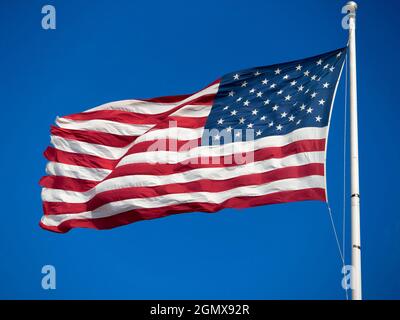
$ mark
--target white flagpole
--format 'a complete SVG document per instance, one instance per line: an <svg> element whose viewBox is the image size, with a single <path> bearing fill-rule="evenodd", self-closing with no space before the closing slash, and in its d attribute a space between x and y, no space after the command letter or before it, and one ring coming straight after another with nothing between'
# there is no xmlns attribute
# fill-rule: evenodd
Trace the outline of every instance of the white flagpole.
<svg viewBox="0 0 400 320"><path fill-rule="evenodd" d="M349 41L350 73L350 121L351 165L351 231L352 253L352 271L351 275L352 293L352 300L362 300L361 272L361 254L360 231L360 206L359 183L359 169L358 146L358 130L357 107L357 89L356 66L356 37L355 33L356 29L356 16L357 4L351 0L346 6L350 9L349 22Z"/></svg>

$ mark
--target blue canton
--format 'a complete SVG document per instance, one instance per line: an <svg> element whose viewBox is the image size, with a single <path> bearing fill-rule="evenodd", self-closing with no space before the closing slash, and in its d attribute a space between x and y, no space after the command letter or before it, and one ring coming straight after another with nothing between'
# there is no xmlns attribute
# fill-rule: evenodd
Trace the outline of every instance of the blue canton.
<svg viewBox="0 0 400 320"><path fill-rule="evenodd" d="M277 135L285 135L297 129L307 127L324 127L328 125L335 92L345 58L347 48L343 48L317 56L286 63L248 69L231 73L223 76L209 116L206 123L205 129L211 130L209 134L202 136L207 139L202 143L219 144L232 141L245 140L245 131L252 128L255 139Z"/></svg>

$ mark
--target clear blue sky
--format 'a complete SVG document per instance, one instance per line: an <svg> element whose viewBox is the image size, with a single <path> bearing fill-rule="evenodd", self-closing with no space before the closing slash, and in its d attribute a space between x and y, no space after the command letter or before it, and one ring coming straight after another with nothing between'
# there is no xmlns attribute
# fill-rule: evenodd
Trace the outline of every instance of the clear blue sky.
<svg viewBox="0 0 400 320"><path fill-rule="evenodd" d="M318 201L267 206L240 210L225 210L215 214L193 213L137 223L107 231L79 229L63 235L48 232L39 228L38 223L42 214L39 181L46 163L42 153L49 143L49 128L56 116L74 113L114 100L160 96L194 92L226 73L244 68L293 60L317 54L341 47L347 43L347 32L341 28L341 6L346 2L337 0L271 1L122 1L1 0L0 13L0 88L2 111L1 157L2 177L1 191L2 199L0 234L0 298L64 299L68 298L197 299L343 299L345 295L341 285L341 265L326 206ZM359 1L358 24L358 66L362 217L363 279L365 299L400 298L400 220L398 179L399 173L398 121L400 116L397 77L400 71L398 60L399 2ZM343 127L344 85L339 87L332 119L328 153L328 190L335 220L341 238L343 177ZM41 9L44 4L53 4L57 11L57 30L47 32L41 28ZM55 265L57 272L57 290L47 292L41 288L41 267L47 264ZM346 243L348 263L350 245Z"/></svg>

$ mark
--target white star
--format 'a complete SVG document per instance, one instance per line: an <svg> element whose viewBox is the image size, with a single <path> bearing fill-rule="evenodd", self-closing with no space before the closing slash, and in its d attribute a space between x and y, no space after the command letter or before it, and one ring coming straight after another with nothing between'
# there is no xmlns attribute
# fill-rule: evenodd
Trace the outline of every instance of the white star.
<svg viewBox="0 0 400 320"><path fill-rule="evenodd" d="M277 111L279 107L280 106L276 105L272 108L274 110L272 111Z"/></svg>
<svg viewBox="0 0 400 320"><path fill-rule="evenodd" d="M244 124L245 120L243 117L239 119L239 124Z"/></svg>
<svg viewBox="0 0 400 320"><path fill-rule="evenodd" d="M292 115L290 116L289 117L289 121L294 121L295 117Z"/></svg>
<svg viewBox="0 0 400 320"><path fill-rule="evenodd" d="M286 114L288 113L284 112L282 113L281 114L281 118L284 118L288 115Z"/></svg>
<svg viewBox="0 0 400 320"><path fill-rule="evenodd" d="M261 130L259 130L256 132L256 136L262 135L260 134L262 133Z"/></svg>
<svg viewBox="0 0 400 320"><path fill-rule="evenodd" d="M342 54L342 52L339 52L336 56L338 59Z"/></svg>
<svg viewBox="0 0 400 320"><path fill-rule="evenodd" d="M289 75L286 75L282 78L285 80L287 80L289 77Z"/></svg>
<svg viewBox="0 0 400 320"><path fill-rule="evenodd" d="M234 80L238 80L239 78L239 74L236 74L233 76Z"/></svg>
<svg viewBox="0 0 400 320"><path fill-rule="evenodd" d="M319 103L319 105L324 105L325 101L325 100L322 99L318 101Z"/></svg>
<svg viewBox="0 0 400 320"><path fill-rule="evenodd" d="M321 65L323 61L322 60L321 58L320 60L318 60L316 64L319 65Z"/></svg>
<svg viewBox="0 0 400 320"><path fill-rule="evenodd" d="M298 120L296 123L296 125L299 125L301 122L301 120Z"/></svg>
<svg viewBox="0 0 400 320"><path fill-rule="evenodd" d="M317 94L316 92L313 92L311 95L312 98L315 98Z"/></svg>
<svg viewBox="0 0 400 320"><path fill-rule="evenodd" d="M333 67L329 68L330 71L333 72L335 68L336 67L331 66Z"/></svg>
<svg viewBox="0 0 400 320"><path fill-rule="evenodd" d="M327 69L329 66L329 64L326 64L323 68L323 69Z"/></svg>
<svg viewBox="0 0 400 320"><path fill-rule="evenodd" d="M288 94L285 98L285 101L290 101L291 100L291 96L289 95Z"/></svg>
<svg viewBox="0 0 400 320"><path fill-rule="evenodd" d="M232 127L230 126L226 128L226 130L229 134L232 130Z"/></svg>
<svg viewBox="0 0 400 320"><path fill-rule="evenodd" d="M307 110L307 113L312 113L313 110L310 106Z"/></svg>
<svg viewBox="0 0 400 320"><path fill-rule="evenodd" d="M310 72L308 70L304 72L304 76L309 76Z"/></svg>
<svg viewBox="0 0 400 320"><path fill-rule="evenodd" d="M315 118L317 122L321 122L321 119L323 119L319 116L315 117Z"/></svg>
<svg viewBox="0 0 400 320"><path fill-rule="evenodd" d="M323 88L328 88L330 84L327 82L326 81L323 85Z"/></svg>
<svg viewBox="0 0 400 320"><path fill-rule="evenodd" d="M281 95L283 92L283 90L279 90L277 93L277 95Z"/></svg>
<svg viewBox="0 0 400 320"><path fill-rule="evenodd" d="M270 88L275 88L276 86L276 84L274 83L270 85Z"/></svg>
<svg viewBox="0 0 400 320"><path fill-rule="evenodd" d="M248 83L245 81L243 83L242 81L241 87L246 87Z"/></svg>
<svg viewBox="0 0 400 320"><path fill-rule="evenodd" d="M220 119L216 122L220 125L222 125L224 121L222 118Z"/></svg>
<svg viewBox="0 0 400 320"><path fill-rule="evenodd" d="M233 98L234 92L235 91L230 91L229 94L229 96L232 96Z"/></svg>
<svg viewBox="0 0 400 320"><path fill-rule="evenodd" d="M296 71L301 71L302 67L300 64L296 67Z"/></svg>
<svg viewBox="0 0 400 320"><path fill-rule="evenodd" d="M244 98L240 97L236 99L236 102L239 102Z"/></svg>
<svg viewBox="0 0 400 320"><path fill-rule="evenodd" d="M263 94L260 90L257 94L257 97L261 97Z"/></svg>
<svg viewBox="0 0 400 320"><path fill-rule="evenodd" d="M261 121L265 121L266 120L266 116L265 115L260 118Z"/></svg>
<svg viewBox="0 0 400 320"><path fill-rule="evenodd" d="M274 122L272 121L267 125L270 127L272 127L274 124Z"/></svg>
<svg viewBox="0 0 400 320"><path fill-rule="evenodd" d="M251 124L250 122L247 126L247 128L251 129L253 126L252 122Z"/></svg>
<svg viewBox="0 0 400 320"><path fill-rule="evenodd" d="M217 133L214 137L215 140L220 140L220 135L218 134Z"/></svg>
<svg viewBox="0 0 400 320"><path fill-rule="evenodd" d="M258 111L259 110L255 109L252 111L252 115L257 115Z"/></svg>
<svg viewBox="0 0 400 320"><path fill-rule="evenodd" d="M255 91L254 87L253 89L249 90L249 93L254 93Z"/></svg>
<svg viewBox="0 0 400 320"><path fill-rule="evenodd" d="M235 134L236 137L240 137L241 135L240 131L239 131L236 133Z"/></svg>
<svg viewBox="0 0 400 320"><path fill-rule="evenodd" d="M300 108L302 111L305 110L306 106L307 105L303 104L300 106Z"/></svg>
<svg viewBox="0 0 400 320"><path fill-rule="evenodd" d="M247 100L242 104L245 106L249 106L250 102L251 101Z"/></svg>
<svg viewBox="0 0 400 320"><path fill-rule="evenodd" d="M296 85L297 81L293 80L290 84L292 86Z"/></svg>
<svg viewBox="0 0 400 320"><path fill-rule="evenodd" d="M256 73L254 73L254 76L257 76L261 74L257 69Z"/></svg>
<svg viewBox="0 0 400 320"><path fill-rule="evenodd" d="M276 129L279 131L283 130L282 129L282 125L278 124L280 125L276 126Z"/></svg>
<svg viewBox="0 0 400 320"><path fill-rule="evenodd" d="M275 75L277 75L281 73L281 71L278 67L275 71Z"/></svg>
<svg viewBox="0 0 400 320"><path fill-rule="evenodd" d="M230 106L225 106L223 109L223 110L227 110L229 107Z"/></svg>
<svg viewBox="0 0 400 320"><path fill-rule="evenodd" d="M268 99L264 101L264 105L268 105L270 102L270 100Z"/></svg>
<svg viewBox="0 0 400 320"><path fill-rule="evenodd" d="M262 84L265 85L270 81L266 79L264 79L263 81L262 79Z"/></svg>
<svg viewBox="0 0 400 320"><path fill-rule="evenodd" d="M231 112L232 117L233 116L237 114L237 112L238 111L234 110L232 111Z"/></svg>
<svg viewBox="0 0 400 320"><path fill-rule="evenodd" d="M304 87L305 86L301 85L298 87L298 91L303 91Z"/></svg>
<svg viewBox="0 0 400 320"><path fill-rule="evenodd" d="M314 74L311 78L311 80L316 80L317 76L315 75Z"/></svg>

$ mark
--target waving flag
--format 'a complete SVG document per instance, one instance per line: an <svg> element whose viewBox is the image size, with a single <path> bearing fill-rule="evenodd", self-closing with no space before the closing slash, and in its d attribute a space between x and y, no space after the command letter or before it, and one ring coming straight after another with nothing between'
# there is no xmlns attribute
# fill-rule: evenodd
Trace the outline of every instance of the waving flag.
<svg viewBox="0 0 400 320"><path fill-rule="evenodd" d="M57 232L65 232L75 227L107 229L137 221L162 217L178 213L199 211L213 212L226 208L239 208L303 200L326 200L325 167L326 144L332 105L346 54L346 47L331 52L301 60L229 73L195 94L140 100L127 100L108 103L81 113L57 118L55 126L51 127L51 145L44 153L49 161L46 168L47 175L41 179L44 216L39 224L45 229Z"/></svg>

